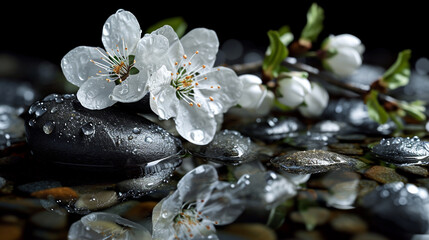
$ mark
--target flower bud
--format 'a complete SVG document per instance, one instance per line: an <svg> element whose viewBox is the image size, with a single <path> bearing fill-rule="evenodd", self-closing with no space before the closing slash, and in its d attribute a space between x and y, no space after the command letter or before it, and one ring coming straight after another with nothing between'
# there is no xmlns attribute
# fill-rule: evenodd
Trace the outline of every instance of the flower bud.
<svg viewBox="0 0 429 240"><path fill-rule="evenodd" d="M308 74L304 72L290 72L288 73L281 73L279 77L277 93L279 94L278 98L277 98L280 103L289 107L294 108L298 106L304 102L305 97L311 90L311 86L309 81L307 78Z"/></svg>
<svg viewBox="0 0 429 240"><path fill-rule="evenodd" d="M343 34L335 36L332 35L327 38L322 45L322 50L325 54L325 55L322 61L325 68L333 72L341 77L346 77L352 74L355 70L361 66L362 62L362 55L364 51L364 46L359 38L349 34Z"/></svg>
<svg viewBox="0 0 429 240"><path fill-rule="evenodd" d="M317 117L321 115L327 106L329 101L329 95L328 93L323 87L316 83L312 82L311 85L311 92L306 95L304 100L305 104L305 105L300 106L298 109L303 116L308 118Z"/></svg>
<svg viewBox="0 0 429 240"><path fill-rule="evenodd" d="M262 85L262 81L258 76L250 74L245 74L238 77L242 81L243 85L243 89L241 97L238 101L238 103L242 108L250 110L257 110L264 100L265 97L267 93L267 91L266 87Z"/></svg>

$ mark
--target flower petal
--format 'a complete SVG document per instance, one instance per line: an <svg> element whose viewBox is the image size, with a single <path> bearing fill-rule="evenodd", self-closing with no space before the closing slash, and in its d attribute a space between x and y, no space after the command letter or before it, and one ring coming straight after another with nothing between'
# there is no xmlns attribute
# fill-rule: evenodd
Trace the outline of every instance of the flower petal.
<svg viewBox="0 0 429 240"><path fill-rule="evenodd" d="M239 76L240 81L243 83L243 92L240 98L237 103L243 108L245 109L254 110L258 108L260 106L264 99L267 93L267 89L263 86L260 84L262 84L262 80L258 77L255 75L249 74L245 74Z"/></svg>
<svg viewBox="0 0 429 240"><path fill-rule="evenodd" d="M363 46L361 40L353 35L349 34L339 34L341 35L334 36L330 36L329 44L329 48L333 48L335 49L345 47L352 48L356 50L363 50L362 48ZM364 52L363 51L359 53L361 54Z"/></svg>
<svg viewBox="0 0 429 240"><path fill-rule="evenodd" d="M202 107L191 106L182 100L178 105L177 111L177 115L175 119L176 129L180 135L191 143L199 145L203 145L207 144L212 141L216 132L217 124L214 115L208 109L207 104L209 103L204 102L203 103L204 99L200 99L201 101L196 100Z"/></svg>
<svg viewBox="0 0 429 240"><path fill-rule="evenodd" d="M199 76L202 80L198 81L199 87L194 90L200 92L206 99L209 105L211 112L216 115L218 114L227 112L229 108L236 105L242 94L243 84L237 76L234 71L228 68L223 67L219 67L209 72L204 73ZM206 76L207 80L204 80Z"/></svg>
<svg viewBox="0 0 429 240"><path fill-rule="evenodd" d="M151 34L147 34L138 42L136 50L136 61L135 65L138 69L142 68L144 71L149 72L149 75L157 70L168 61L168 56L167 54L169 50L169 43L167 38L161 35Z"/></svg>
<svg viewBox="0 0 429 240"><path fill-rule="evenodd" d="M219 41L215 32L211 30L204 28L196 28L187 33L186 35L181 38L181 43L186 55L190 57L194 55L191 60L193 65L199 67L205 65L211 67L213 66L216 59L216 55L218 51ZM194 53L198 50L198 54Z"/></svg>
<svg viewBox="0 0 429 240"><path fill-rule="evenodd" d="M183 203L191 201L196 201L200 200L207 199L207 195L212 191L212 185L218 182L218 177L217 170L213 166L206 164L197 167L189 172L184 176L182 178L179 182L177 186L177 190L180 194L180 198Z"/></svg>
<svg viewBox="0 0 429 240"><path fill-rule="evenodd" d="M113 101L118 101L126 103L129 102L134 102L138 101L143 98L146 94L147 92L145 88L146 88L146 82L147 76L146 72L140 72L139 74L135 75L131 75L124 81L120 84L115 86L114 88L111 96Z"/></svg>
<svg viewBox="0 0 429 240"><path fill-rule="evenodd" d="M224 225L229 224L233 222L241 215L245 208L245 201L241 199L236 195L236 191L235 187L231 187L231 184L226 182L217 182L212 185L213 187L212 193L208 195L204 202L197 202L197 210L202 212L205 217L217 225Z"/></svg>
<svg viewBox="0 0 429 240"><path fill-rule="evenodd" d="M128 48L128 52L132 52L135 46L140 39L141 35L141 31L140 26L135 16L131 12L122 10L118 10L115 14L111 15L106 21L103 27L102 36L102 41L107 52L113 49L117 49L121 50L124 48Z"/></svg>
<svg viewBox="0 0 429 240"><path fill-rule="evenodd" d="M175 90L170 84L171 72L167 70L166 66L163 66L151 76L148 82L149 90L151 94L150 99L150 104L152 111L156 114L162 119L166 120L177 115L177 111L179 103L179 99L177 99L176 95Z"/></svg>
<svg viewBox="0 0 429 240"><path fill-rule="evenodd" d="M179 40L179 38L178 36L172 27L168 25L164 25L164 26L152 32L151 34L157 35L161 35L167 38L169 42L169 45L171 45Z"/></svg>
<svg viewBox="0 0 429 240"><path fill-rule="evenodd" d="M345 77L351 75L355 70L361 66L362 62L362 58L359 52L352 48L344 48L346 47L337 49L337 54L336 54L332 57L325 60L325 61L329 66L332 71L336 74L341 77Z"/></svg>
<svg viewBox="0 0 429 240"><path fill-rule="evenodd" d="M294 76L282 79L279 81L279 91L282 96L278 98L279 102L287 106L294 108L303 103L305 97L311 90L311 84L307 79Z"/></svg>
<svg viewBox="0 0 429 240"><path fill-rule="evenodd" d="M79 87L86 81L91 77L95 76L100 69L101 68L97 66L90 60L100 59L101 55L99 51L94 47L81 46L75 48L70 51L62 58L61 62L61 66L64 74L67 80L71 83Z"/></svg>
<svg viewBox="0 0 429 240"><path fill-rule="evenodd" d="M96 77L92 78L89 78L80 88L77 93L77 97L81 104L86 108L94 110L97 109L103 109L112 106L117 101L112 100L110 97L115 86L115 83L106 81L104 77Z"/></svg>
<svg viewBox="0 0 429 240"><path fill-rule="evenodd" d="M184 54L183 46L182 45L176 33L172 27L168 25L166 25L152 32L151 35L156 35L165 37L168 41L169 47L167 54L167 59L162 64L166 65L169 70L172 71L176 68L175 67L174 63L176 62L180 62L181 59Z"/></svg>
<svg viewBox="0 0 429 240"><path fill-rule="evenodd" d="M310 93L305 96L305 101L306 105L304 106L300 106L298 109L302 115L309 118L313 117L317 117L321 115L328 104L329 100L329 95L327 91L322 87L316 83L312 83L312 89L311 93Z"/></svg>

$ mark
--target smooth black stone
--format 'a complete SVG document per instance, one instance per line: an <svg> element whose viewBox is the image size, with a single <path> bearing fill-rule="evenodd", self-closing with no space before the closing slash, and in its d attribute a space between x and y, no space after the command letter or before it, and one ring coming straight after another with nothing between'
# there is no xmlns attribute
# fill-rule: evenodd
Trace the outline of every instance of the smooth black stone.
<svg viewBox="0 0 429 240"><path fill-rule="evenodd" d="M204 158L208 160L223 164L236 165L257 160L264 160L266 156L258 153L257 149L257 145L252 142L250 138L242 135L237 131L231 130L223 130L217 133L214 138L209 144L205 145L197 145L191 144L187 145L188 149L193 155Z"/></svg>
<svg viewBox="0 0 429 240"><path fill-rule="evenodd" d="M252 138L258 139L266 142L270 142L277 141L296 133L305 129L305 125L296 118L292 117L281 119L274 117L270 117L266 118L258 118L255 122L242 127L239 131L243 134Z"/></svg>
<svg viewBox="0 0 429 240"><path fill-rule="evenodd" d="M429 164L429 142L425 141L421 141L416 135L412 138L406 137L395 137L391 138L383 139L377 144L372 147L371 152L375 156L384 160L388 162L399 164L409 165L418 164Z"/></svg>
<svg viewBox="0 0 429 240"><path fill-rule="evenodd" d="M282 171L295 174L311 174L331 171L336 170L346 170L355 169L358 163L356 159L340 154L328 151L322 150L309 150L305 151L300 151L278 156L270 160L273 166Z"/></svg>
<svg viewBox="0 0 429 240"><path fill-rule="evenodd" d="M140 116L112 107L101 110L91 110L84 108L73 94L67 94L63 95L51 94L42 101L34 103L30 108L26 117L26 126L27 140L33 154L37 160L67 167L96 170L110 170L114 171L126 169L134 169L143 173L156 172L161 169L177 166L181 162L179 155L182 149L181 142L162 128Z"/></svg>
<svg viewBox="0 0 429 240"><path fill-rule="evenodd" d="M429 196L427 190L424 188L417 187L412 184L405 184L402 182L394 182L377 187L376 189L366 195L362 200L362 206L369 210L375 225L383 231L395 235L405 237L409 234L425 234L429 229Z"/></svg>
<svg viewBox="0 0 429 240"><path fill-rule="evenodd" d="M344 98L331 100L321 116L321 119L338 121L347 123L351 127L341 133L357 133L369 135L388 135L392 133L396 128L395 124L391 121L384 124L379 124L371 119L369 118L368 111L367 107L361 99L357 99L351 98L349 99Z"/></svg>

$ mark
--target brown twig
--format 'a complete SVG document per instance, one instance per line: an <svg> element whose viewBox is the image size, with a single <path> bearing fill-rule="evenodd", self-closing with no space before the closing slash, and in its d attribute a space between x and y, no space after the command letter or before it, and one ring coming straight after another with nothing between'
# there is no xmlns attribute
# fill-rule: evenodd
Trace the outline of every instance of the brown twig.
<svg viewBox="0 0 429 240"><path fill-rule="evenodd" d="M327 83L355 93L359 95L364 99L368 95L371 90L371 86L362 84L344 82L339 80L333 76L329 74L325 73L314 67L303 63L298 62L295 58L287 57L282 63L282 65L292 70L299 71L303 71L308 72L311 78L316 78L321 80ZM232 69L238 74L253 73L262 73L262 61L260 62L251 63L243 64L239 64L228 66ZM390 103L396 105L400 101L385 94L379 94L379 97L382 103Z"/></svg>

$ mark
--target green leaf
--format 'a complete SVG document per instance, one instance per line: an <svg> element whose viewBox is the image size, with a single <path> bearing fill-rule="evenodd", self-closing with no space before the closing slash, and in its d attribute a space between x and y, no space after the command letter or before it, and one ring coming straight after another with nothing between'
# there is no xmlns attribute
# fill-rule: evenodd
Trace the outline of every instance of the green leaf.
<svg viewBox="0 0 429 240"><path fill-rule="evenodd" d="M384 74L380 80L382 85L386 87L391 90L395 89L399 87L407 85L409 81L410 75L410 66L409 61L411 57L411 50L408 49L403 51L399 53L397 58L395 62Z"/></svg>
<svg viewBox="0 0 429 240"><path fill-rule="evenodd" d="M303 30L302 30L300 38L308 40L312 42L316 41L320 33L323 29L324 11L322 8L315 3L313 3L307 13L307 22Z"/></svg>
<svg viewBox="0 0 429 240"><path fill-rule="evenodd" d="M271 209L268 219L267 223L266 225L271 228L274 229L281 227L285 220L286 216L292 207L293 207L294 203L292 199L290 199L281 204L276 207Z"/></svg>
<svg viewBox="0 0 429 240"><path fill-rule="evenodd" d="M396 126L398 131L399 131L403 130L404 126L403 122L402 122L401 118L397 112L390 112L389 115L390 119L394 122Z"/></svg>
<svg viewBox="0 0 429 240"><path fill-rule="evenodd" d="M129 71L130 76L131 75L134 75L139 73L139 71L136 67L132 67Z"/></svg>
<svg viewBox="0 0 429 240"><path fill-rule="evenodd" d="M286 25L282 27L278 30L278 34L279 32L281 42L286 46L290 44L293 41L294 37L294 36L291 31L289 26Z"/></svg>
<svg viewBox="0 0 429 240"><path fill-rule="evenodd" d="M178 36L179 38L184 35L188 25L182 17L171 17L173 18L168 18L160 21L154 24L147 29L146 32L149 33L165 25L170 25L174 30Z"/></svg>
<svg viewBox="0 0 429 240"><path fill-rule="evenodd" d="M276 32L278 32L280 37L279 36L281 43L282 41L283 45L287 46L293 41L294 37L291 31L289 26L286 25L282 27ZM266 55L270 55L271 53L271 48L270 46L267 48Z"/></svg>
<svg viewBox="0 0 429 240"><path fill-rule="evenodd" d="M378 91L374 90L371 90L370 94L367 96L366 101L366 105L368 109L368 113L370 118L375 121L381 124L382 124L386 123L389 119L389 115L386 111L380 104L378 100Z"/></svg>
<svg viewBox="0 0 429 240"><path fill-rule="evenodd" d="M267 32L269 39L270 43L269 47L271 50L269 54L264 59L262 67L265 75L270 76L268 77L273 78L277 76L280 70L280 65L285 58L287 57L288 53L288 51L286 47L282 42L280 39L280 35L278 31L271 30Z"/></svg>
<svg viewBox="0 0 429 240"><path fill-rule="evenodd" d="M128 63L129 65L133 65L134 64L135 56L136 55L129 55L128 58Z"/></svg>
<svg viewBox="0 0 429 240"><path fill-rule="evenodd" d="M409 103L407 102L402 102L398 103L399 107L409 116L419 121L425 121L426 119L425 110L425 103L422 101L414 101Z"/></svg>

